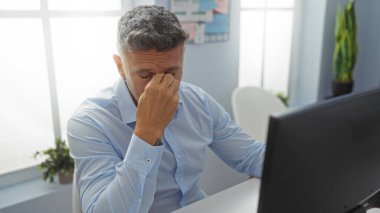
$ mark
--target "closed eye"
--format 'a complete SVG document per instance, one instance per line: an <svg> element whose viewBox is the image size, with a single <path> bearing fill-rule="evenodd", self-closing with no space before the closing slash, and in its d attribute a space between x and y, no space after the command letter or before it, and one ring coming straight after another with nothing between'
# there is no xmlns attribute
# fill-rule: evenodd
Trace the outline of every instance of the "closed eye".
<svg viewBox="0 0 380 213"><path fill-rule="evenodd" d="M174 76L175 74L176 76L176 74L178 70L179 69L171 69L173 70L169 70L164 73L166 74L170 74Z"/></svg>
<svg viewBox="0 0 380 213"><path fill-rule="evenodd" d="M151 78L152 76L153 75L148 75L146 76L140 76L140 78L145 79Z"/></svg>
<svg viewBox="0 0 380 213"><path fill-rule="evenodd" d="M139 70L137 73L140 78L145 79L151 78L154 74L154 73L148 70Z"/></svg>

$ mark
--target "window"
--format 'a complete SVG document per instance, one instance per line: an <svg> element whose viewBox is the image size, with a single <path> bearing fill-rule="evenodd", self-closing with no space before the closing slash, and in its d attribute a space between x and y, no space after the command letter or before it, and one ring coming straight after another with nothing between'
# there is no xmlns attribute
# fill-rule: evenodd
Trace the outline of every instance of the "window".
<svg viewBox="0 0 380 213"><path fill-rule="evenodd" d="M241 11L240 15L241 19L240 40L240 59L239 82L239 86L257 86L276 93L288 94L288 86L289 72L291 48L293 20L294 6L294 0L241 0Z"/></svg>
<svg viewBox="0 0 380 213"><path fill-rule="evenodd" d="M50 101L49 86L46 65L42 27L42 22L36 18L1 18L0 23L0 65L0 143L1 147L0 152L0 173L6 172L35 164L31 157L34 150L46 148L47 142L53 143L54 138L52 124L52 115L50 105Z"/></svg>
<svg viewBox="0 0 380 213"><path fill-rule="evenodd" d="M0 7L0 148L0 175L33 166L39 163L31 157L35 151L45 149L54 145L54 138L66 138L66 124L68 119L78 105L86 98L107 86L111 86L118 76L112 57L117 52L116 45L116 38L117 20L123 13L121 9L128 7L120 0L0 0Z"/></svg>

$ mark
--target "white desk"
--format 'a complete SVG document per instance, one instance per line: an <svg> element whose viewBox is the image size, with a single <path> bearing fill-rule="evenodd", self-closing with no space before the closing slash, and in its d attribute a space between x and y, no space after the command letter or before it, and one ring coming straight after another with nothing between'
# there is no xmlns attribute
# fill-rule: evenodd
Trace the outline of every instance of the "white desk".
<svg viewBox="0 0 380 213"><path fill-rule="evenodd" d="M218 193L185 207L173 212L174 213L215 213L251 213L256 212L258 204L260 181L261 180L253 178Z"/></svg>
<svg viewBox="0 0 380 213"><path fill-rule="evenodd" d="M174 213L233 213L253 213L257 211L259 194L260 183L260 179L250 179L246 181L227 189L220 192L190 205L173 212ZM380 213L380 209L372 209L366 213Z"/></svg>

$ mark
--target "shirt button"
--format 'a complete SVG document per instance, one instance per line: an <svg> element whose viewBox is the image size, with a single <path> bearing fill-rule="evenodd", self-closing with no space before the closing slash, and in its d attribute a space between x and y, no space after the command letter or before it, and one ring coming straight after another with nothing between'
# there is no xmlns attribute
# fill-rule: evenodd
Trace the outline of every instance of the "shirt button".
<svg viewBox="0 0 380 213"><path fill-rule="evenodd" d="M146 162L149 163L152 161L150 159L146 159Z"/></svg>
<svg viewBox="0 0 380 213"><path fill-rule="evenodd" d="M141 202L142 201L142 197L138 197L138 201Z"/></svg>

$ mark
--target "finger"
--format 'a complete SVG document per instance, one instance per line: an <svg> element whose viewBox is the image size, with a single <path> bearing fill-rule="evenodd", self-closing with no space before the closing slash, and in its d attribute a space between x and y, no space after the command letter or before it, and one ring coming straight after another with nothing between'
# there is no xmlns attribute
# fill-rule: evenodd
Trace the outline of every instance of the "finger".
<svg viewBox="0 0 380 213"><path fill-rule="evenodd" d="M157 74L155 74L152 79L151 82L155 84L160 84L165 76L165 74L159 73Z"/></svg>
<svg viewBox="0 0 380 213"><path fill-rule="evenodd" d="M173 75L173 77L169 79L168 86L166 87L170 88L173 84L174 80L176 80L174 77ZM169 75L171 75L170 73Z"/></svg>
<svg viewBox="0 0 380 213"><path fill-rule="evenodd" d="M163 72L162 76L163 75L161 82L163 85L167 85L171 80L172 77L174 77L168 74L164 74Z"/></svg>
<svg viewBox="0 0 380 213"><path fill-rule="evenodd" d="M173 84L175 80L179 81L173 77L169 83L168 87L170 87L168 88L172 87Z"/></svg>
<svg viewBox="0 0 380 213"><path fill-rule="evenodd" d="M164 74L164 76L162 80L162 82L164 85L168 87L171 83L174 77L172 76L174 75L168 74Z"/></svg>
<svg viewBox="0 0 380 213"><path fill-rule="evenodd" d="M173 77L170 82L168 86L170 88L172 85L175 79L174 77Z"/></svg>
<svg viewBox="0 0 380 213"><path fill-rule="evenodd" d="M171 86L168 88L174 93L178 92L180 83L180 81L176 79L173 79Z"/></svg>
<svg viewBox="0 0 380 213"><path fill-rule="evenodd" d="M164 78L162 79L162 83L164 87L170 87L171 83L172 84L174 77L173 75L169 74L165 74Z"/></svg>

